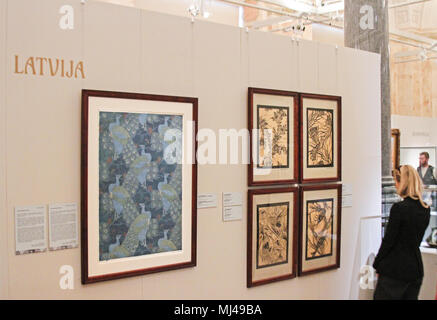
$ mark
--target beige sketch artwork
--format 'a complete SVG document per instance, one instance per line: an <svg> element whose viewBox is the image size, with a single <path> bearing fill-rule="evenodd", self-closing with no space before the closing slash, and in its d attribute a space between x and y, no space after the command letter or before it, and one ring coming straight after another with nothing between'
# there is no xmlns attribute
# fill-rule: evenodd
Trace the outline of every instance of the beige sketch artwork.
<svg viewBox="0 0 437 320"><path fill-rule="evenodd" d="M257 263L258 268L266 267L280 264L287 263L288 259L288 227L289 229L288 218L289 206L287 202L283 204L265 205L258 206L258 226Z"/></svg>
<svg viewBox="0 0 437 320"><path fill-rule="evenodd" d="M328 256L333 254L332 253L333 218L333 199L326 200L307 201L307 228L306 237L307 235L306 244L306 260L310 260Z"/></svg>
<svg viewBox="0 0 437 320"><path fill-rule="evenodd" d="M288 108L280 107L258 106L258 128L260 131L258 168L289 168L288 146L289 142L288 112Z"/></svg>
<svg viewBox="0 0 437 320"><path fill-rule="evenodd" d="M308 108L307 111L307 130L308 134L307 139L307 166L312 168L325 167L332 167L333 165L334 152L333 145L333 110L316 109Z"/></svg>

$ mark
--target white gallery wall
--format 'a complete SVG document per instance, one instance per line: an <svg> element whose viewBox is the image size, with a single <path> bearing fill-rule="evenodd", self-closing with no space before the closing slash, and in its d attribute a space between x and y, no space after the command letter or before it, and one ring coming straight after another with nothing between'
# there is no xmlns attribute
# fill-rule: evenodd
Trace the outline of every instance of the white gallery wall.
<svg viewBox="0 0 437 320"><path fill-rule="evenodd" d="M418 147L437 146L437 121L435 118L423 117L404 116L398 115L392 115L392 128L400 130L401 134L401 147Z"/></svg>
<svg viewBox="0 0 437 320"><path fill-rule="evenodd" d="M319 24L314 23L311 25L312 37L313 41L325 43L335 45L342 47L344 46L344 30L330 26Z"/></svg>
<svg viewBox="0 0 437 320"><path fill-rule="evenodd" d="M192 23L189 19L90 1L83 5L77 0L69 1L75 11L75 29L66 31L59 28L59 8L65 4L65 0L0 0L0 155L0 206L1 210L0 239L0 293L6 298L106 299L353 299L367 297L358 286L360 268L378 247L368 239L378 239L380 232L380 215L381 191L380 99L380 58L375 54L306 41L294 42L289 38L268 33L246 32L239 28L200 21ZM247 90L248 86L343 96L343 182L353 187L353 207L342 210L341 269L251 289L246 289L246 215L241 222L222 223L222 207L198 211L198 259L196 268L168 272L84 286L80 282L80 249L15 256L14 210L16 206L80 202L81 113L80 108L81 88L199 97L199 127L216 130L234 128L238 130L247 127ZM211 165L198 168L198 193L247 192L247 169L245 165L216 166ZM15 54L24 59L28 57L51 57L84 62L86 79L71 79L47 76L15 74ZM61 290L59 268L64 265L72 266L75 273L74 290Z"/></svg>
<svg viewBox="0 0 437 320"><path fill-rule="evenodd" d="M189 16L188 8L196 1L190 0L96 0L108 3L124 5L152 11L187 17ZM219 23L238 26L239 22L239 11L238 7L221 1L213 0L203 0L203 10L209 13L208 20ZM197 5L199 5L201 1L197 0Z"/></svg>

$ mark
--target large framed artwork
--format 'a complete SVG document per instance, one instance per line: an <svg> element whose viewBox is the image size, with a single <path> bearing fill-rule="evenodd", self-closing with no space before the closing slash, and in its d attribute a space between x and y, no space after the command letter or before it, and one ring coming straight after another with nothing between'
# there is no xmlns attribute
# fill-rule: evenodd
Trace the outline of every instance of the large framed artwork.
<svg viewBox="0 0 437 320"><path fill-rule="evenodd" d="M320 186L305 186L301 188L300 196L301 209L299 235L300 240L299 259L299 276L303 276L316 273L339 268L340 264L341 228L341 209L342 185L322 185Z"/></svg>
<svg viewBox="0 0 437 320"><path fill-rule="evenodd" d="M300 94L301 116L301 142L300 146L301 158L301 183L335 182L341 181L341 161L342 157L341 134L341 129L342 125L341 118L341 97L321 95L305 94Z"/></svg>
<svg viewBox="0 0 437 320"><path fill-rule="evenodd" d="M250 151L250 164L248 167L248 186L259 186L293 184L299 182L299 163L298 158L299 154L299 134L298 125L299 117L298 94L293 92L254 88L249 88L248 107L248 124L251 136Z"/></svg>
<svg viewBox="0 0 437 320"><path fill-rule="evenodd" d="M250 190L248 196L248 204L247 261L247 287L254 287L278 281L295 278L297 274L297 256L298 248L297 244L298 236L298 188L286 188L282 189L274 189Z"/></svg>
<svg viewBox="0 0 437 320"><path fill-rule="evenodd" d="M101 281L196 266L196 225L197 169L193 155L197 148L195 137L197 130L197 98L176 97L87 90L82 91L82 177L81 230L82 252L82 283L86 284Z"/></svg>

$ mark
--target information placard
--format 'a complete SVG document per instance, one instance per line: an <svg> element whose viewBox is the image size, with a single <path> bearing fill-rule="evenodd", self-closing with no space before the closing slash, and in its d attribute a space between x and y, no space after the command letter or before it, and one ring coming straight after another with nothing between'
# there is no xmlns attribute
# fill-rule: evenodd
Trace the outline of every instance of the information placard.
<svg viewBox="0 0 437 320"><path fill-rule="evenodd" d="M73 203L74 204L55 204L49 205L49 250L53 251L58 250L74 248L78 247L78 225L77 204Z"/></svg>
<svg viewBox="0 0 437 320"><path fill-rule="evenodd" d="M224 207L223 210L223 221L225 222L242 220L242 215L243 209L242 211L242 206L233 206L229 207Z"/></svg>
<svg viewBox="0 0 437 320"><path fill-rule="evenodd" d="M43 206L24 206L15 208L15 227L16 255L28 254L30 253L43 252L47 250L47 240L46 217L46 207L42 205Z"/></svg>
<svg viewBox="0 0 437 320"><path fill-rule="evenodd" d="M217 199L217 195L215 194L209 193L207 194L199 194L197 198L197 208L200 209L212 208L216 208L218 204Z"/></svg>
<svg viewBox="0 0 437 320"><path fill-rule="evenodd" d="M224 193L223 194L223 205L224 207L231 206L241 206L243 203L243 194L240 192L226 192Z"/></svg>

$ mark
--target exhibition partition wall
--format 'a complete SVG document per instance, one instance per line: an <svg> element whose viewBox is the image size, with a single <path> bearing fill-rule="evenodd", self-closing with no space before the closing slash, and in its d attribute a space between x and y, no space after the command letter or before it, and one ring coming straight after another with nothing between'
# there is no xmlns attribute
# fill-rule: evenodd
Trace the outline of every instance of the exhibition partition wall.
<svg viewBox="0 0 437 320"><path fill-rule="evenodd" d="M359 286L360 269L377 250L380 234L381 190L380 109L380 58L375 54L305 41L294 41L290 38L261 32L248 32L238 28L139 10L89 1L82 5L79 0L68 1L74 10L74 28L63 30L59 24L59 10L66 2L58 0L0 0L0 13L1 69L0 91L1 169L0 193L1 209L1 294L8 298L28 298L91 299L100 298L133 299L354 299L365 296ZM248 289L246 285L246 260L247 202L243 206L243 220L223 223L221 200L222 192L240 192L247 194L247 164L223 165L198 165L198 193L215 193L220 202L216 208L197 210L197 267L85 285L80 282L81 269L80 248L22 255L15 255L15 232L14 211L16 207L60 203L80 203L81 105L81 90L87 89L191 97L198 97L199 129L210 128L217 136L220 129L247 129L247 100L249 87L338 96L342 96L342 183L348 187L349 197L342 210L340 269ZM60 288L62 266L71 266L74 272L74 290ZM32 56L35 61L64 60L65 73L55 68L25 65Z"/></svg>
<svg viewBox="0 0 437 320"><path fill-rule="evenodd" d="M6 1L0 1L0 46L3 50L0 50L0 178L0 257L0 297L7 297L8 280L7 267L8 267L7 250L7 218L6 195L6 93L5 95L6 89L6 49Z"/></svg>

